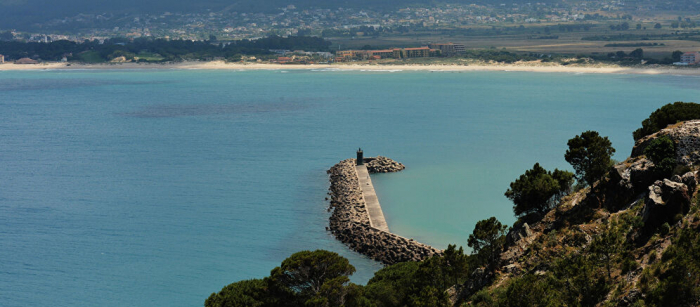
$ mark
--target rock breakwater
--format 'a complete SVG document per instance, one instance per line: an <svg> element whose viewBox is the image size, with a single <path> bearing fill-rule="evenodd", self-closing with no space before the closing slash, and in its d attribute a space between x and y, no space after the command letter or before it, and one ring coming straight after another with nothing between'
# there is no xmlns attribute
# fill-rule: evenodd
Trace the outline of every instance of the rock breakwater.
<svg viewBox="0 0 700 307"><path fill-rule="evenodd" d="M368 158L369 162L365 164L369 173L382 173L397 172L405 169L405 166L401 163L393 160L386 157L380 156L375 157L377 158Z"/></svg>
<svg viewBox="0 0 700 307"><path fill-rule="evenodd" d="M384 264L391 264L408 261L418 261L442 252L432 247L418 242L412 239L408 239L389 232L382 231L371 226L369 214L366 208L356 169L356 159L347 159L336 164L327 172L330 176L330 206L332 211L329 229L337 239L356 251ZM382 170L389 170L389 165L395 169L399 167L393 163L387 163L391 159L386 158L376 165L382 165ZM379 157L369 162L377 161ZM403 165L399 163L403 169Z"/></svg>

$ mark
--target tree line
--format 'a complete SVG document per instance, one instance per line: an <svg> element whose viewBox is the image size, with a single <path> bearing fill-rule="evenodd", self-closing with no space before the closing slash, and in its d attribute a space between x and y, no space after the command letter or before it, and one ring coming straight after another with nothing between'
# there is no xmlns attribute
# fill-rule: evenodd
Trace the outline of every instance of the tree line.
<svg viewBox="0 0 700 307"><path fill-rule="evenodd" d="M4 54L7 60L14 60L26 57L39 60L50 61L58 61L65 57L68 61L85 62L106 62L118 57L123 56L128 59L135 59L140 54L145 54L157 55L154 60L147 57L141 61L169 62L174 61L225 59L231 61L239 60L241 55L274 55L270 50L278 49L291 50L320 51L328 51L332 42L317 37L303 36L293 36L287 37L271 36L255 40L244 40L220 42L213 38L207 41L173 40L146 38L129 39L123 38L108 39L103 42L87 40L81 43L64 40L45 43L12 41L0 41L0 54Z"/></svg>

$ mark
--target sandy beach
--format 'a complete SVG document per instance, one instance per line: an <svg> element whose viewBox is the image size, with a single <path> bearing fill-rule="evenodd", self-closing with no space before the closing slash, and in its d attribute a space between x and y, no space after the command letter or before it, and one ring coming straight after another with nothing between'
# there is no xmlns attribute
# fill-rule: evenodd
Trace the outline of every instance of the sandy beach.
<svg viewBox="0 0 700 307"><path fill-rule="evenodd" d="M534 63L530 62L509 64L469 63L462 65L446 65L432 64L428 65L376 64L339 63L329 64L311 64L307 65L293 64L234 63L228 63L221 61L214 61L210 62L190 62L159 64L133 63L107 64L79 64L57 63L45 63L29 65L11 64L13 63L0 64L0 71L43 70L122 70L145 69L216 70L313 70L320 69L366 71L432 71L457 72L480 71L504 71L557 73L594 73L617 74L641 74L656 75L660 74L681 75L700 75L700 68L688 67L653 66L645 67L623 67L611 65L567 65Z"/></svg>

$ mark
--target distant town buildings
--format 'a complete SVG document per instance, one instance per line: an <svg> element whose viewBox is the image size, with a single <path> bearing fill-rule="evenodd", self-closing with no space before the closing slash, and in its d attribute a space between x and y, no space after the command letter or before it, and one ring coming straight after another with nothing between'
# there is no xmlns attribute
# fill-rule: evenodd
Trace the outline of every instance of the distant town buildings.
<svg viewBox="0 0 700 307"><path fill-rule="evenodd" d="M442 54L443 55L448 56L452 56L458 54L462 54L466 52L466 48L465 45L461 44L456 44L449 42L451 43L429 44L429 48L440 50Z"/></svg>
<svg viewBox="0 0 700 307"><path fill-rule="evenodd" d="M4 64L5 62L5 60L4 55L0 54L0 64Z"/></svg>
<svg viewBox="0 0 700 307"><path fill-rule="evenodd" d="M547 22L564 22L601 17L600 11L608 12L631 9L630 5L620 1L602 2L570 3L566 2L555 4L546 2L495 4L441 4L425 6L397 7L394 11L351 8L298 8L293 5L275 8L265 13L238 12L232 9L219 12L165 12L161 14L105 14L84 13L69 17L53 19L37 24L38 28L51 29L56 27L73 29L68 34L32 33L13 32L14 37L24 41L45 42L64 40L79 42L96 39L102 42L105 38L124 37L132 39L143 37L189 40L209 40L212 34L221 42L242 39L252 39L274 35L282 36L297 35L316 35L324 37L371 37L389 35L411 31L432 31L440 29L454 30L466 27L503 23L521 24ZM672 1L667 4L657 3L652 8L640 4L636 9L642 11L666 8L678 10L678 1ZM102 23L105 27L95 27Z"/></svg>
<svg viewBox="0 0 700 307"><path fill-rule="evenodd" d="M38 64L39 62L35 60L28 58L25 57L15 61L14 63L17 64Z"/></svg>
<svg viewBox="0 0 700 307"><path fill-rule="evenodd" d="M336 52L336 62L343 62L355 60L374 60L390 58L397 59L413 58L432 57L440 56L442 52L438 49L433 49L424 45L424 47L410 48L398 48L379 50L342 50Z"/></svg>

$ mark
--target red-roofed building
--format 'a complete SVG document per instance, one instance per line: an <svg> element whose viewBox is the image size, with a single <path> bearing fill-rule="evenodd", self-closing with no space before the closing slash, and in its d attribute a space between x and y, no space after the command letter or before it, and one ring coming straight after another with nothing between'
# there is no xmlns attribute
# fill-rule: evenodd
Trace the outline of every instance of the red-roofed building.
<svg viewBox="0 0 700 307"><path fill-rule="evenodd" d="M417 48L405 48L404 50L405 58L429 57L430 55L430 48L428 47L419 47Z"/></svg>
<svg viewBox="0 0 700 307"><path fill-rule="evenodd" d="M386 49L388 50L368 50L367 53L370 58L372 58L376 56L379 56L380 60L382 58L392 58L393 56L393 50Z"/></svg>
<svg viewBox="0 0 700 307"><path fill-rule="evenodd" d="M281 64L285 64L292 61L292 58L288 57L278 57L277 61Z"/></svg>

